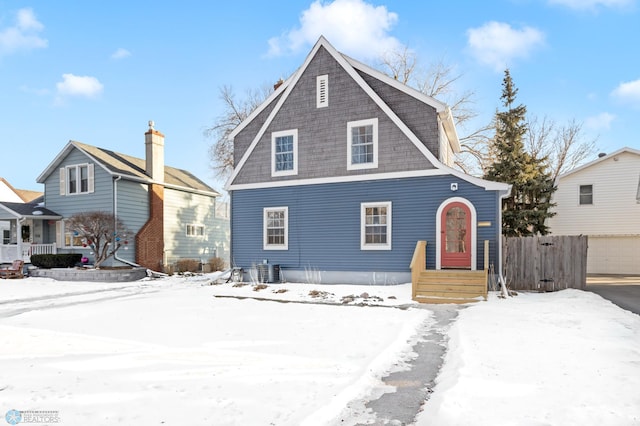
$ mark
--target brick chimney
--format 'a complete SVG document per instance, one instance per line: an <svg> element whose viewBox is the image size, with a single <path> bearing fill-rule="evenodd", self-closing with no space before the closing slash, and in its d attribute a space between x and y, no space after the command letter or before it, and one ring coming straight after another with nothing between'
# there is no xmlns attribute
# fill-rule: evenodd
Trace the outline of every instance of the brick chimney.
<svg viewBox="0 0 640 426"><path fill-rule="evenodd" d="M154 181L149 184L149 216L147 221L135 236L136 248L136 263L147 268L157 271L162 270L164 266L164 144L164 135L153 128L154 122L149 120L149 129L145 134L146 160L146 174Z"/></svg>
<svg viewBox="0 0 640 426"><path fill-rule="evenodd" d="M145 133L146 163L146 167L145 171L148 176L155 181L160 182L164 182L164 135L158 131L154 129L154 122L149 120L149 130Z"/></svg>

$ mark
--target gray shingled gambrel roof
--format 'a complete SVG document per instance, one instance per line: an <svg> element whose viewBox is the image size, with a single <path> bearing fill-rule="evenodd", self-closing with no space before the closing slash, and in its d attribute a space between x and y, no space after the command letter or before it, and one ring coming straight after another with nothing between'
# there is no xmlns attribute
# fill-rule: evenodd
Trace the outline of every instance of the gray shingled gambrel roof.
<svg viewBox="0 0 640 426"><path fill-rule="evenodd" d="M61 216L50 210L33 203L0 202L0 208L6 211L14 217L19 218L48 219L60 219Z"/></svg>
<svg viewBox="0 0 640 426"><path fill-rule="evenodd" d="M64 149L38 178L37 182L42 183L58 166L74 147L90 157L100 166L105 170L112 175L147 182L152 182L151 178L145 173L146 161L143 159L135 157L98 147L75 141L70 141ZM188 171L167 166L165 166L165 171L164 182L159 182L166 186L195 192L204 193L213 196L217 196L220 194Z"/></svg>

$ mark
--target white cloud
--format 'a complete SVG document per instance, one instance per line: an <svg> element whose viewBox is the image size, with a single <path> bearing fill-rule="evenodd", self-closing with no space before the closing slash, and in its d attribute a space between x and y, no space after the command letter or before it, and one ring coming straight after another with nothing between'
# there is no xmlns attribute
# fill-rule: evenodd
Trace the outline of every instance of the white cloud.
<svg viewBox="0 0 640 426"><path fill-rule="evenodd" d="M31 31L29 30L38 31L42 31L44 28L43 24L38 21L34 14L32 9L27 8L23 9L20 9L17 14L17 27L24 31Z"/></svg>
<svg viewBox="0 0 640 426"><path fill-rule="evenodd" d="M102 93L103 89L103 85L95 77L87 76L76 76L72 74L63 74L63 81L57 83L56 86L59 96L64 96L95 97Z"/></svg>
<svg viewBox="0 0 640 426"><path fill-rule="evenodd" d="M594 130L607 130L610 128L611 124L616 117L615 115L605 112L604 112L594 116L588 117L584 123L587 128Z"/></svg>
<svg viewBox="0 0 640 426"><path fill-rule="evenodd" d="M402 43L388 34L398 21L398 14L388 11L385 6L375 6L362 0L335 0L326 4L320 0L316 0L302 14L300 18L300 27L291 30L278 37L269 40L269 55L274 56L298 52L314 44L321 35L325 37L340 51L361 59L374 59L380 57L383 53L400 48Z"/></svg>
<svg viewBox="0 0 640 426"><path fill-rule="evenodd" d="M512 28L509 24L499 22L491 21L478 28L472 28L467 31L468 39L468 46L472 54L479 62L492 67L497 71L501 71L508 67L515 59L528 57L532 50L544 44L544 33L534 28L526 26L519 30Z"/></svg>
<svg viewBox="0 0 640 426"><path fill-rule="evenodd" d="M621 83L618 87L613 90L612 95L613 96L626 103L632 104L640 107L640 79L637 80Z"/></svg>
<svg viewBox="0 0 640 426"><path fill-rule="evenodd" d="M577 10L595 10L599 7L610 8L625 8L634 4L636 0L549 0L549 4L565 6L566 7Z"/></svg>
<svg viewBox="0 0 640 426"><path fill-rule="evenodd" d="M127 57L131 56L131 52L126 49L122 48L118 48L111 56L112 59L123 59Z"/></svg>
<svg viewBox="0 0 640 426"><path fill-rule="evenodd" d="M0 30L0 55L7 54L22 50L27 50L39 48L44 48L48 46L48 41L40 37L37 33L42 31L44 27L37 19L32 9L26 8L18 10L15 25L4 29Z"/></svg>

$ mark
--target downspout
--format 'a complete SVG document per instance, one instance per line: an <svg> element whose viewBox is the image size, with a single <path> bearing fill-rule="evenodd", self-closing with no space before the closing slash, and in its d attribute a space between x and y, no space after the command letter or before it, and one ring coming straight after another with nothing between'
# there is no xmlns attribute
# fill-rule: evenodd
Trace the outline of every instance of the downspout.
<svg viewBox="0 0 640 426"><path fill-rule="evenodd" d="M114 220L114 229L117 230L117 222L118 218L117 213L117 182L123 177L119 174L114 180L114 185L113 183L114 191L113 189L114 196L113 200ZM134 267L140 267L140 265L121 258L117 254L117 250L114 254L114 259Z"/></svg>
<svg viewBox="0 0 640 426"><path fill-rule="evenodd" d="M499 281L501 285L501 290L504 296L508 295L506 288L506 280L503 273L503 246L502 223L502 210L503 212L502 203L503 199L509 196L511 192L511 184L508 190L501 194L499 198L500 201L499 206L499 227L498 232L499 232L498 257L499 266L498 270L499 276Z"/></svg>

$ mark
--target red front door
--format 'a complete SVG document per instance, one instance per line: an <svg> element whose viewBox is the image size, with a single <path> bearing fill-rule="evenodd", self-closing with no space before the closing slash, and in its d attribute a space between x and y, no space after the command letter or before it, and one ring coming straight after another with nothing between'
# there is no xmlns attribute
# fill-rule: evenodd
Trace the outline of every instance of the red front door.
<svg viewBox="0 0 640 426"><path fill-rule="evenodd" d="M471 244L471 214L469 209L465 204L458 202L454 202L447 205L443 210L441 216L441 268L471 269L471 253L472 249Z"/></svg>

